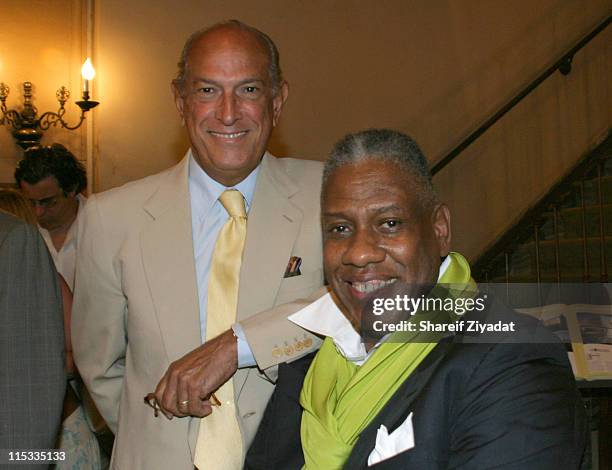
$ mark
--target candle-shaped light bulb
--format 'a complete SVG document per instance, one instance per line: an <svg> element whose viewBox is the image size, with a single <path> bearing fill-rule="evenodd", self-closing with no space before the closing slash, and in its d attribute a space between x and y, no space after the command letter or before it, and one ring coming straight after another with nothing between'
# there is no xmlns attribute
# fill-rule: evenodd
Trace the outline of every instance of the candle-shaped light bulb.
<svg viewBox="0 0 612 470"><path fill-rule="evenodd" d="M87 58L83 64L81 69L81 73L84 80L84 94L89 94L89 80L92 80L95 76L95 70L91 62L90 58Z"/></svg>

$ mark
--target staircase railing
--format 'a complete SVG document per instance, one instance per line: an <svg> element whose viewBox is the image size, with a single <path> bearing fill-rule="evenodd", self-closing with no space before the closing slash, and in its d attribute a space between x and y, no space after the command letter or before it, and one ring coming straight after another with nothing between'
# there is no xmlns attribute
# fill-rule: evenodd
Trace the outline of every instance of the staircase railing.
<svg viewBox="0 0 612 470"><path fill-rule="evenodd" d="M510 100L498 111L489 118L483 124L470 134L445 156L436 162L431 168L432 176L437 173L450 163L461 153L527 96L543 82L554 73L558 70L564 75L568 75L571 71L573 57L607 27L612 20L612 15L610 15L588 34L579 41L567 52Z"/></svg>
<svg viewBox="0 0 612 470"><path fill-rule="evenodd" d="M483 253L473 265L473 275L476 280L488 282L570 282L608 282L609 251L612 246L609 233L612 222L612 208L609 201L612 191L611 177L604 174L604 165L612 166L612 131L596 148L585 155L542 199L526 212L519 222ZM579 245L578 263L581 270L579 274L565 271L561 265L562 244ZM525 243L529 244L527 252L531 269L530 280L513 267L512 258ZM569 210L578 221L568 239L568 227L560 227L563 217ZM589 198L586 193L588 184L592 193ZM566 203L571 198L571 209ZM606 185L605 196L603 183L605 179ZM596 270L595 264L599 265L599 274ZM593 253L597 254L598 259L594 259Z"/></svg>

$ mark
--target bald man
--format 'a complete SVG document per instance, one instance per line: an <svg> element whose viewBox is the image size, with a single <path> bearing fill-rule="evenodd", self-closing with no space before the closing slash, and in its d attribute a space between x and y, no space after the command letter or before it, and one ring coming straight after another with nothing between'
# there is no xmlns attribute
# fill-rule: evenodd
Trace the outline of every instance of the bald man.
<svg viewBox="0 0 612 470"><path fill-rule="evenodd" d="M236 468L242 465L242 454L252 440L273 387L260 371L314 349L320 340L287 321L282 309L254 318L252 314L310 294L323 285L318 199L322 167L318 162L275 158L266 151L270 134L278 122L289 90L281 75L276 47L267 35L238 21L229 21L195 33L185 45L173 87L177 107L192 144L184 159L176 166L160 174L90 198L79 231L76 292L73 314L73 346L76 363L100 410L117 437L111 467L125 469L193 469L199 428L206 429L211 407L210 394L233 376L234 397L223 404L223 410L233 409L241 432L235 446L224 442L225 432L208 434L206 439L215 443L219 453L237 453ZM207 338L207 331L219 313L208 309L209 281L214 249L221 229L231 216L219 198L227 191L239 191L248 221L239 277L236 322L215 338ZM155 390L151 405L161 407L162 415L146 406L142 398Z"/></svg>

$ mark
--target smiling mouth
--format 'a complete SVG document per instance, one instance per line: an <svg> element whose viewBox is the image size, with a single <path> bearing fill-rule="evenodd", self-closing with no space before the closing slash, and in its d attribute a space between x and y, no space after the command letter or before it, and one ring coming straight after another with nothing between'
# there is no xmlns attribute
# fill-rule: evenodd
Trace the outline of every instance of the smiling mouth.
<svg viewBox="0 0 612 470"><path fill-rule="evenodd" d="M229 133L218 132L212 131L208 131L209 134L215 137L219 137L225 139L237 139L247 134L248 132L249 131L244 131Z"/></svg>
<svg viewBox="0 0 612 470"><path fill-rule="evenodd" d="M361 282L348 282L351 287L356 291L361 294L368 294L385 287L394 283L398 279L394 279L384 280L372 280Z"/></svg>

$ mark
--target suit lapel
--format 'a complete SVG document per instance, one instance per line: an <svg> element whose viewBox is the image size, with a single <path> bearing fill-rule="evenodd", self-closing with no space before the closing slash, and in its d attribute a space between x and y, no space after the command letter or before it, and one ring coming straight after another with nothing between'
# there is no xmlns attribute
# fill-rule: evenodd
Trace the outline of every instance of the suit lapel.
<svg viewBox="0 0 612 470"><path fill-rule="evenodd" d="M141 234L141 249L145 274L153 301L168 360L173 361L201 344L198 299L192 237L191 218L188 183L188 158L186 157L175 167L169 171L158 190L145 204L144 209L153 219Z"/></svg>
<svg viewBox="0 0 612 470"><path fill-rule="evenodd" d="M246 318L258 312L272 307L284 275L287 264L291 255L293 246L298 235L303 215L302 211L289 200L297 191L297 186L286 173L277 159L266 153L262 161L252 205L248 216L247 235L241 269L237 319Z"/></svg>
<svg viewBox="0 0 612 470"><path fill-rule="evenodd" d="M142 259L157 318L169 361L175 360L201 344L197 285L194 259L188 184L188 159L186 158L169 172L156 193L146 202L144 209L151 217L151 222L141 233ZM289 200L297 191L295 184L274 157L265 154L262 162L247 226L247 234L240 278L237 318L241 319L272 307L302 222L302 211ZM235 384L239 390L242 384Z"/></svg>
<svg viewBox="0 0 612 470"><path fill-rule="evenodd" d="M417 368L400 387L381 411L364 430L361 434L344 466L345 469L366 468L369 455L374 448L378 430L383 423L391 433L405 420L412 409L416 400L454 344L451 337L441 341L427 356Z"/></svg>

